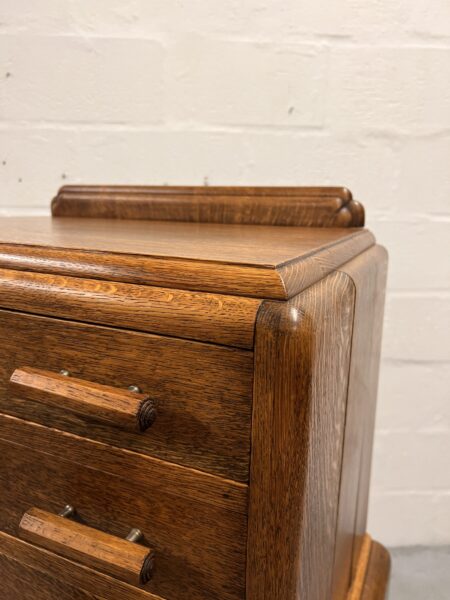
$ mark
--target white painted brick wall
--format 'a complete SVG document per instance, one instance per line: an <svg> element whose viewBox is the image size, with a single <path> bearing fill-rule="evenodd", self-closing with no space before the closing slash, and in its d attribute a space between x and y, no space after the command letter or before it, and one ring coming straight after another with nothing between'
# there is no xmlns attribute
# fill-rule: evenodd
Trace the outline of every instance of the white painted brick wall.
<svg viewBox="0 0 450 600"><path fill-rule="evenodd" d="M58 185L71 182L233 184L345 184L367 205L368 224L390 251L390 272L369 527L372 533L389 545L450 543L450 170L450 2L446 0L303 0L267 1L102 0L3 0L0 9L0 214L44 214Z"/></svg>
<svg viewBox="0 0 450 600"><path fill-rule="evenodd" d="M102 38L27 35L24 39L24 33L0 36L0 55L1 65L10 75L5 83L2 99L2 119L9 122L26 121L46 123L50 115L53 124L68 122L85 124L122 123L134 121L142 124L163 122L165 100L163 83L164 51L160 44L151 40L106 39Z"/></svg>

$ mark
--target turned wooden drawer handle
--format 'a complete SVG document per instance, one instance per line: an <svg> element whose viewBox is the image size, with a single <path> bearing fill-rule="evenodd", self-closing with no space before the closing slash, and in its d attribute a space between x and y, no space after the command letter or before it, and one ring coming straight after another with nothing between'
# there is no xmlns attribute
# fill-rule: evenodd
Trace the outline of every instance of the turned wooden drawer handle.
<svg viewBox="0 0 450 600"><path fill-rule="evenodd" d="M27 367L15 369L10 379L12 389L30 399L47 405L65 409L71 412L131 431L144 431L153 424L156 417L156 411L154 401L144 394L99 384L43 370Z"/></svg>
<svg viewBox="0 0 450 600"><path fill-rule="evenodd" d="M128 540L119 538L84 525L69 519L35 508L31 508L23 516L19 526L19 537L27 541L88 567L102 572L132 584L138 586L146 583L151 579L154 559L154 554L151 549Z"/></svg>

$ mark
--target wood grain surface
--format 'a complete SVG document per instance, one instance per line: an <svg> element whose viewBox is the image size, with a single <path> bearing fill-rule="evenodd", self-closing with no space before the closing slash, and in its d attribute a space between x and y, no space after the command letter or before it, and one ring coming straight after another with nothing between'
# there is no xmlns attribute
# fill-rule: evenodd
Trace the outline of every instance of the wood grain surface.
<svg viewBox="0 0 450 600"><path fill-rule="evenodd" d="M222 504L204 501L204 496L195 500L183 493L183 479L197 479L197 484L192 484L191 489L202 488L204 475L180 467L176 468L179 475L167 465L172 474L166 475L164 469L159 469L159 479L149 476L149 471L132 472L116 464L115 455L107 459L116 473L102 471L92 455L90 462L82 464L80 458L92 449L92 444L80 438L73 440L72 450L69 445L62 446L60 454L51 449L51 439L64 434L40 426L27 424L44 434L24 437L16 430L16 443L3 439L11 434L11 420L8 435L0 427L0 484L2 491L0 498L0 529L15 536L22 516L31 505L54 514L67 504L74 505L83 524L120 538L125 537L134 526L144 533L143 543L152 548L158 558L153 577L146 587L151 593L175 600L209 600L214 597L229 600L241 600L244 593L246 533L247 522L246 505L243 513L223 508L227 498L222 498ZM175 486L174 478L178 480L179 492L171 493ZM108 456L108 447L102 447L102 453ZM244 486L240 489L243 497L246 493ZM80 454L76 450L76 445L80 446ZM2 417L3 423L9 417ZM149 464L155 462L147 458Z"/></svg>
<svg viewBox="0 0 450 600"><path fill-rule="evenodd" d="M390 570L390 557L388 552L382 545L377 542L373 541L369 535L365 534L361 539L360 550L359 556L355 566L355 571L351 587L345 600L386 600Z"/></svg>
<svg viewBox="0 0 450 600"><path fill-rule="evenodd" d="M248 485L240 483L173 464L108 445L10 416L0 414L0 439L14 443L19 439L33 447L43 449L49 454L55 456L68 456L71 461L83 466L87 465L115 477L124 478L132 483L137 489L147 480L151 481L153 491L157 490L159 494L167 494L185 499L192 503L199 502L209 504L216 508L237 513L244 516L247 512Z"/></svg>
<svg viewBox="0 0 450 600"><path fill-rule="evenodd" d="M366 534L362 537L360 551L353 578L352 577L351 584L345 594L346 600L360 600L362 595L370 559L372 546L372 537L368 534Z"/></svg>
<svg viewBox="0 0 450 600"><path fill-rule="evenodd" d="M385 600L388 595L388 585L391 566L390 556L387 550L380 544L374 541L371 547L371 552L363 588L361 598L361 600Z"/></svg>
<svg viewBox="0 0 450 600"><path fill-rule="evenodd" d="M146 591L90 569L2 532L0 532L0 571L4 577L2 584L2 592L7 594L2 600L54 600L63 600L162 600L161 598Z"/></svg>
<svg viewBox="0 0 450 600"><path fill-rule="evenodd" d="M75 278L0 269L0 306L44 315L121 327L179 337L245 348L253 348L254 323L261 302L255 299L194 293L185 291Z"/></svg>
<svg viewBox="0 0 450 600"><path fill-rule="evenodd" d="M24 398L39 402L52 407L59 407L64 411L72 412L78 415L100 421L108 425L118 427L132 431L142 432L152 425L156 417L155 401L147 395L83 380L62 374L29 367L23 367L15 370L10 379L10 387L14 393Z"/></svg>
<svg viewBox="0 0 450 600"><path fill-rule="evenodd" d="M351 581L355 575L355 567L359 559L360 547L366 531L371 464L377 393L387 267L387 254L383 247L375 246L341 267L341 271L350 276L356 288L355 311L355 320L352 339L352 354L349 377L348 399L338 520L333 585L333 600L342 600L346 595Z"/></svg>
<svg viewBox="0 0 450 600"><path fill-rule="evenodd" d="M253 354L247 351L175 339L0 310L0 411L94 439L241 481L248 481L253 373ZM68 370L73 377L124 390L135 384L155 401L158 415L151 428L143 433L122 430L68 411L56 405L51 406L28 401L28 393L16 393L9 389L8 381L15 369L24 365L57 373L62 369Z"/></svg>
<svg viewBox="0 0 450 600"><path fill-rule="evenodd" d="M389 576L389 553L365 534L387 256L363 225L364 211L345 188L223 188L111 186L65 186L53 203L53 218L0 218L0 568L12 578L4 588L12 600L30 590L30 600L53 600L51 589L63 600L384 600ZM134 526L144 533L143 545L156 553L154 576L143 586L137 567L125 568L115 548ZM145 432L136 430L136 400L150 402L158 417ZM75 506L83 532L81 545L73 539L77 523L55 516L67 503ZM18 539L22 514L27 513L22 528L33 544ZM100 554L103 539L109 558L110 570ZM130 385L139 388L139 397L126 390Z"/></svg>
<svg viewBox="0 0 450 600"><path fill-rule="evenodd" d="M22 539L80 563L90 568L110 575L133 585L144 585L151 579L155 557L153 551L146 546L113 536L84 525L73 520L36 508L30 508L23 516L19 525L19 535Z"/></svg>
<svg viewBox="0 0 450 600"><path fill-rule="evenodd" d="M103 191L107 193L136 193L146 195L169 196L178 193L188 196L251 196L262 197L266 196L273 197L283 196L316 197L337 197L345 201L350 201L353 197L351 192L348 188L341 186L189 186L185 185L171 186L165 185L161 186L155 185L106 185L73 184L63 186L58 190L58 194L73 194L77 196L84 193L97 192Z"/></svg>
<svg viewBox="0 0 450 600"><path fill-rule="evenodd" d="M256 330L254 397L250 486L247 580L247 600L292 600L299 598L322 600L331 597L332 575L347 391L353 321L354 285L346 274L336 272L287 303L268 302L263 305L258 318Z"/></svg>
<svg viewBox="0 0 450 600"><path fill-rule="evenodd" d="M375 243L373 235L365 229L284 227L141 221L119 221L103 219L75 219L35 217L31 218L0 218L0 267L18 270L33 271L175 288L264 298L285 299L293 296Z"/></svg>
<svg viewBox="0 0 450 600"><path fill-rule="evenodd" d="M287 226L328 227L354 227L364 225L364 210L361 204L354 201L349 189L336 187L292 187L288 188L242 187L190 187L156 186L63 186L51 204L53 216L161 220L225 223L262 224Z"/></svg>
<svg viewBox="0 0 450 600"><path fill-rule="evenodd" d="M2 600L102 600L99 596L95 596L76 588L70 586L65 582L61 581L50 576L31 569L18 562L7 557L2 553L1 538L4 534L0 534L0 572L2 580L1 588Z"/></svg>

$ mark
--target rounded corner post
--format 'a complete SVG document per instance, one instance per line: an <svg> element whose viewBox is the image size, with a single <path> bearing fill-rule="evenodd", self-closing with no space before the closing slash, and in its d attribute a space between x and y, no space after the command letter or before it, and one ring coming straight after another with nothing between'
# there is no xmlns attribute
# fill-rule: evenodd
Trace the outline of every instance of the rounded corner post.
<svg viewBox="0 0 450 600"><path fill-rule="evenodd" d="M342 448L353 321L354 289L349 277L341 273L333 273L289 301L265 301L258 315L255 340L255 370L250 487L247 588L247 600L296 600L300 597L326 597L331 583ZM317 578L312 578L309 574L316 572Z"/></svg>

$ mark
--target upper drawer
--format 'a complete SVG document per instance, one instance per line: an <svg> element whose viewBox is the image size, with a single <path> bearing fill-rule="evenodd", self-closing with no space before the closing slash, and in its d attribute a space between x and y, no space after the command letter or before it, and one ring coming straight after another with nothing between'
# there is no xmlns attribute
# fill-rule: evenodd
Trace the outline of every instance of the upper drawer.
<svg viewBox="0 0 450 600"><path fill-rule="evenodd" d="M241 481L248 479L253 368L253 354L248 351L153 335L11 312L1 310L0 315L0 411L86 437ZM131 431L71 410L69 404L45 403L45 391L39 391L42 401L36 401L36 391L31 387L11 388L9 382L14 370L29 367L57 373L65 369L75 378L92 383L110 386L120 391L134 385L156 402L156 420L145 432Z"/></svg>
<svg viewBox="0 0 450 600"><path fill-rule="evenodd" d="M112 326L229 346L253 349L255 324L261 301L251 298L219 294L202 293L183 290L102 281L91 279L0 269L0 307L10 309L19 310L36 314Z"/></svg>

